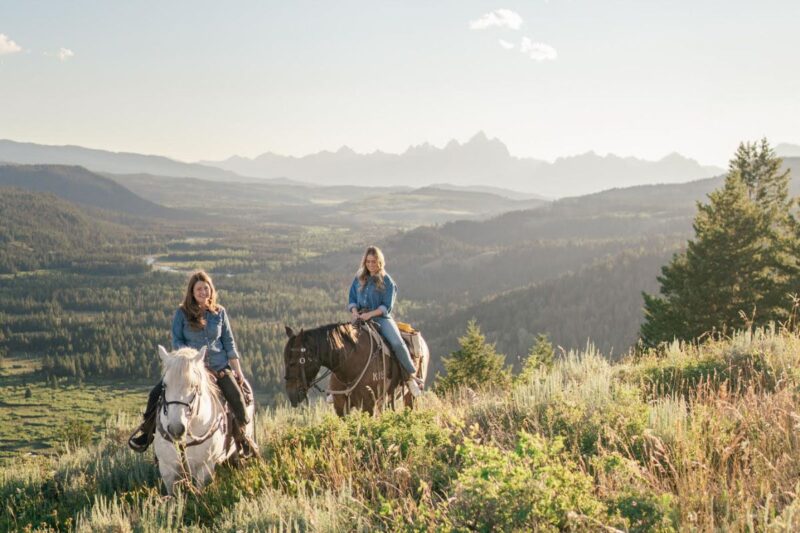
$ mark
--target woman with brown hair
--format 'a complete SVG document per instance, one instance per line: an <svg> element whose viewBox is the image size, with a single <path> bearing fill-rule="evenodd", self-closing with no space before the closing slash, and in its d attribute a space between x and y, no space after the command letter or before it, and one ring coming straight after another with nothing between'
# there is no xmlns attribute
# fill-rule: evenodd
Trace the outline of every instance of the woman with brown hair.
<svg viewBox="0 0 800 533"><path fill-rule="evenodd" d="M246 403L241 385L244 379L227 311L217 303L217 294L210 276L205 271L197 271L190 277L183 301L175 313L172 324L172 346L174 350L186 347L197 349L206 347L206 367L215 375L217 383L230 407L235 419L234 436L242 456L247 457L257 452L255 445L244 435L244 428L249 422L246 410ZM155 429L157 405L163 386L160 381L150 392L143 422L138 430L129 440L129 447L138 452L144 452L152 441Z"/></svg>

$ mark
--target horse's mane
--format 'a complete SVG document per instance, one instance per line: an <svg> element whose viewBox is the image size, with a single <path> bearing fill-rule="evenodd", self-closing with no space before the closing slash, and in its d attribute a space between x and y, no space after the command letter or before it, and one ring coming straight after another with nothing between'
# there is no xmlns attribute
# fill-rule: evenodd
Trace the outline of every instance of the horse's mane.
<svg viewBox="0 0 800 533"><path fill-rule="evenodd" d="M327 345L330 349L337 350L342 350L349 341L354 347L357 343L357 330L348 322L342 323L332 323L309 330L303 332L303 336L316 342L317 346Z"/></svg>
<svg viewBox="0 0 800 533"><path fill-rule="evenodd" d="M194 363L194 359L197 355L197 350L188 347L184 347L172 353L164 361L164 376L170 375L178 378L190 388L208 389L214 394L218 393L216 384L210 381L205 365L201 360L200 364Z"/></svg>

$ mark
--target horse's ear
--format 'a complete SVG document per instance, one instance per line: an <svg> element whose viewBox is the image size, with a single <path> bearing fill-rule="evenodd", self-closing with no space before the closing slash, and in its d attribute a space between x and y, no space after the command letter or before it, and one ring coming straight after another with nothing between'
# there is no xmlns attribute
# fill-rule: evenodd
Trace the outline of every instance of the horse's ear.
<svg viewBox="0 0 800 533"><path fill-rule="evenodd" d="M290 338L294 336L294 334L293 330L289 326L285 326L285 330L288 337Z"/></svg>
<svg viewBox="0 0 800 533"><path fill-rule="evenodd" d="M204 360L207 350L207 346L202 346L197 355L193 359L194 362L199 362Z"/></svg>
<svg viewBox="0 0 800 533"><path fill-rule="evenodd" d="M158 352L161 359L165 362L167 357L169 356L169 354L165 348L161 345L158 345Z"/></svg>

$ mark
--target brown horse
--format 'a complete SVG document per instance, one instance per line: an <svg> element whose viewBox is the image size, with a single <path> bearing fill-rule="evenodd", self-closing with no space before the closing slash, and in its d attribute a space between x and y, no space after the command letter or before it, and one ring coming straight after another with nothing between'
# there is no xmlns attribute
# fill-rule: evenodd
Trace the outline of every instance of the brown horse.
<svg viewBox="0 0 800 533"><path fill-rule="evenodd" d="M359 408L372 414L380 411L385 403L394 406L395 393L403 391L405 405L413 408L413 397L404 388L400 367L395 358L384 356L381 346L373 336L366 330L366 326L356 326L349 323L327 325L306 331L302 330L296 334L287 325L286 332L289 339L284 350L286 392L293 407L307 399L308 390L326 376L316 378L322 366L330 370L330 390L324 391L333 395L335 411L341 417L352 408ZM417 363L417 376L425 380L429 358L428 345L420 338L420 357Z"/></svg>

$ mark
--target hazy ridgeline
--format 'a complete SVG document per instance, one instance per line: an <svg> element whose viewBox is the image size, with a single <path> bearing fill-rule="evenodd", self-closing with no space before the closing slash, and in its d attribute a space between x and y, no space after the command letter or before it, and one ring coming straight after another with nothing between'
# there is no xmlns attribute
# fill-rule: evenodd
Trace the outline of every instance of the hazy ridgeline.
<svg viewBox="0 0 800 533"><path fill-rule="evenodd" d="M375 419L356 414L340 421L324 403L296 409L268 409L258 418L257 433L264 458L239 470L223 470L201 496L186 492L172 500L163 500L156 469L149 457L129 452L124 442L134 421L125 417L109 420L99 445L65 450L55 458L21 458L0 471L1 529L57 529L133 531L392 530L578 530L676 531L680 530L791 531L800 527L800 442L797 438L800 336L759 329L697 346L675 344L661 354L645 353L639 359L612 364L593 348L572 353L504 391L488 391L441 398L425 394L418 411L389 412Z"/></svg>

